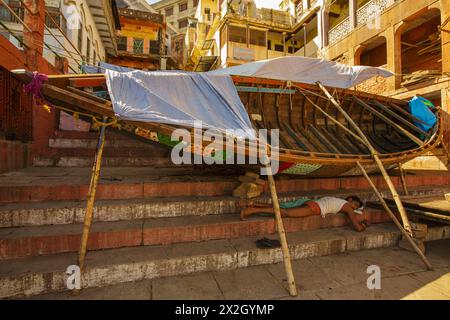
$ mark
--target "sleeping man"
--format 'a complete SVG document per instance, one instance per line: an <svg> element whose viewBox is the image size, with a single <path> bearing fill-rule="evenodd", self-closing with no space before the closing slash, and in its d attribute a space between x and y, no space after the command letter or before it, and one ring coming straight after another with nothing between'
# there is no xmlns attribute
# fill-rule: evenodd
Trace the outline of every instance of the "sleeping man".
<svg viewBox="0 0 450 320"><path fill-rule="evenodd" d="M316 200L304 199L298 199L293 201L280 203L280 209L282 217L298 218L319 215L321 215L324 219L327 215L339 213L337 212L345 213L356 231L364 231L370 223L362 212L356 209L360 209L363 205L362 201L356 196L350 196L344 199L333 197L323 197ZM268 213L275 214L271 204L257 204L252 201L248 200L240 202L241 210L241 219L245 219L251 215L261 213Z"/></svg>

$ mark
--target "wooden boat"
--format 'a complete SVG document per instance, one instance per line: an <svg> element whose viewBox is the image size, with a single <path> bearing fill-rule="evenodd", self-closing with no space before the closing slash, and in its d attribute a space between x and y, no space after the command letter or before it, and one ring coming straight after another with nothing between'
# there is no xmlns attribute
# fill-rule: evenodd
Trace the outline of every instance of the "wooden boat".
<svg viewBox="0 0 450 320"><path fill-rule="evenodd" d="M378 170L373 161L372 153L353 131L347 120L316 85L250 77L232 76L240 97L250 117L255 129L279 129L280 137L279 160L281 173L323 177L330 176L361 175L360 170L355 163L360 162L369 173ZM420 121L409 112L407 101L345 89L327 88L346 112L359 127L377 152L381 161L386 168L392 167L428 152L440 144L442 136L442 121L439 108L435 111L438 121L427 133L413 123ZM105 77L101 74L85 74L81 75L51 75L41 89L43 96L52 104L69 111L89 114L100 119L104 117L117 122L121 129L150 140L173 146L177 143L170 140L170 135L177 126L162 124L121 120L116 119L110 101L96 95L96 90L106 90ZM31 82L32 74L22 70L18 70L13 73L25 83ZM247 154L249 146L245 147Z"/></svg>

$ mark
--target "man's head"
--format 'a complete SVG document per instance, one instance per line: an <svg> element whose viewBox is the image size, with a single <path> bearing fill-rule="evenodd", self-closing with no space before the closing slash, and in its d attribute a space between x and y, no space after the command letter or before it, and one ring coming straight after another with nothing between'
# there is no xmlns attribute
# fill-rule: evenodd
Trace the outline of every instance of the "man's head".
<svg viewBox="0 0 450 320"><path fill-rule="evenodd" d="M363 204L362 200L358 197L354 195L353 195L346 198L345 199L354 210L355 210L363 206Z"/></svg>

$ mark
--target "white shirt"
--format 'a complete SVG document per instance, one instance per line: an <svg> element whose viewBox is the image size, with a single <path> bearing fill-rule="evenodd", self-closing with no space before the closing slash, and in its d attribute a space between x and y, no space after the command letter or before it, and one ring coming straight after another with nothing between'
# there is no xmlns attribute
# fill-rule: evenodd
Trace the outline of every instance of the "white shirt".
<svg viewBox="0 0 450 320"><path fill-rule="evenodd" d="M317 200L316 201L316 202L319 206L321 210L321 214L324 218L326 214L334 214L338 213L342 209L344 205L348 203L347 201L339 198L333 197L323 197Z"/></svg>

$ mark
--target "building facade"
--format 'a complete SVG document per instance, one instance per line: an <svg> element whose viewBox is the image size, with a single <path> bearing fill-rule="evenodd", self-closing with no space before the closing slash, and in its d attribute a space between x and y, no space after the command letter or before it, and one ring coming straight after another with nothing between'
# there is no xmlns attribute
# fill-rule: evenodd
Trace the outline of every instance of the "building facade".
<svg viewBox="0 0 450 320"><path fill-rule="evenodd" d="M189 18L192 18L195 14L198 3L198 0L163 0L152 4L152 7L160 14L164 15L167 23L174 27L177 32L181 34L185 34L187 30L189 23Z"/></svg>
<svg viewBox="0 0 450 320"><path fill-rule="evenodd" d="M80 73L82 64L94 65L99 61L105 60L107 54L116 54L115 30L116 28L115 1L89 0L45 0L45 18L43 55L45 59L62 71L73 73ZM6 0L15 13L11 13L5 6L0 7L0 20L3 24L1 34L19 48L23 50L22 40L24 28L20 20L24 20L26 9L20 1Z"/></svg>
<svg viewBox="0 0 450 320"><path fill-rule="evenodd" d="M196 25L196 21L194 17L198 6L198 0L163 0L152 4L153 9L164 16L167 26L167 34L170 38L168 43L170 47L169 54L174 61L174 65L179 69L184 69L188 58L188 54L192 49L194 45L194 41L192 29Z"/></svg>
<svg viewBox="0 0 450 320"><path fill-rule="evenodd" d="M163 16L157 13L143 11L124 8L119 9L119 16L121 28L117 32L117 55L112 55L108 57L108 62L117 65L130 68L145 70L157 70L161 69L161 62L165 68L166 40L166 30Z"/></svg>
<svg viewBox="0 0 450 320"><path fill-rule="evenodd" d="M213 67L222 68L250 62L283 56L294 55L313 57L317 56L319 39L317 9L311 10L305 10L300 13L296 14L293 2L280 2L280 10L258 7L254 1L250 0L243 1L239 0L224 1L200 0L195 17L197 21L194 51L190 51L187 68L199 71L205 71ZM205 15L205 11L211 12L211 18Z"/></svg>
<svg viewBox="0 0 450 320"><path fill-rule="evenodd" d="M443 109L445 131L444 140L447 146L450 142L450 123L448 113L450 109L450 49L450 0L345 0L322 5L319 11L321 16L322 23L320 55L327 59L340 61L352 65L382 66L396 74L392 77L371 79L360 85L355 89L369 92L386 95L402 99L409 99L415 95L420 95L430 100L436 105Z"/></svg>

